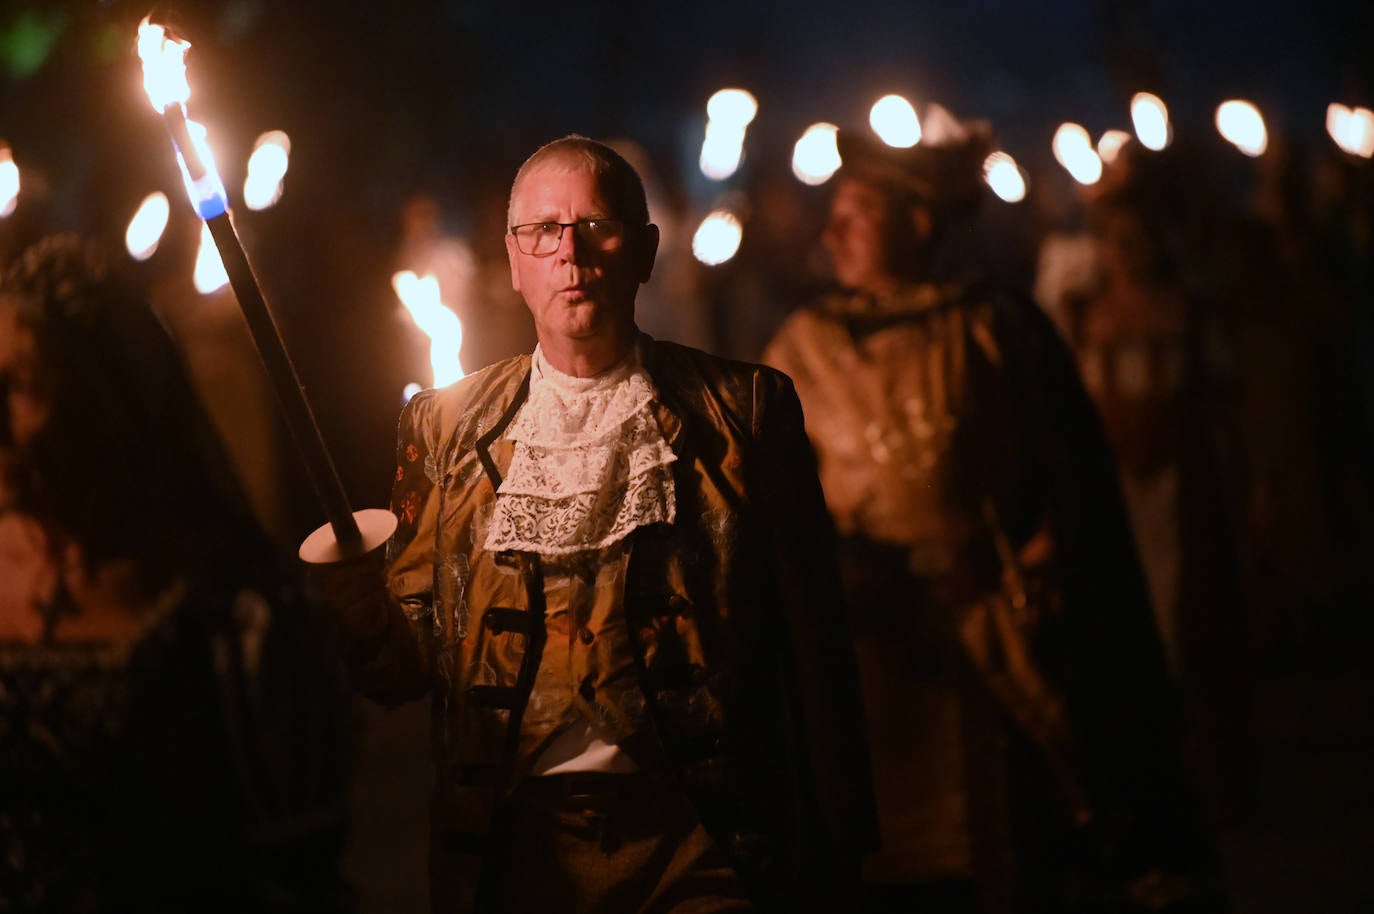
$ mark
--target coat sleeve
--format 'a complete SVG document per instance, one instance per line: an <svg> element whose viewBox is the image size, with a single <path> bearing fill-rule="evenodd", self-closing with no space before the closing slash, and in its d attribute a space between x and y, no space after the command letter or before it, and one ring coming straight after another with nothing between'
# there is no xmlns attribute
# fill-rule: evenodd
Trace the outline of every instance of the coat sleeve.
<svg viewBox="0 0 1374 914"><path fill-rule="evenodd" d="M1051 671L1067 702L1085 785L1099 814L1099 829L1118 832L1105 839L1126 846L1137 867L1159 866L1174 871L1208 871L1215 863L1194 793L1175 754L1176 698L1166 676L1162 653L1111 454L1095 410L1080 384L1072 358L1043 315L1029 305L1004 312L1005 335L1020 341L1008 380L1020 396L1021 412L1046 476L1046 524L1054 545L1050 563L1060 596L1057 617L1042 637L1053 661Z"/></svg>
<svg viewBox="0 0 1374 914"><path fill-rule="evenodd" d="M802 761L803 783L809 783L825 842L818 850L834 860L854 863L877 843L877 829L864 715L856 662L845 612L834 545L834 533L818 480L815 456L805 431L801 405L790 378L766 367L755 376L753 430L761 458L761 506L768 517L774 548L774 569L782 615L781 623L798 753Z"/></svg>
<svg viewBox="0 0 1374 914"><path fill-rule="evenodd" d="M377 588L370 604L346 618L345 641L349 648L350 669L355 685L365 695L385 704L396 704L423 696L429 689L434 643L432 620L434 616L434 554L439 495L436 454L440 443L437 413L432 391L425 391L411 398L398 422L396 471L390 507L398 520L397 528L386 548L385 589Z"/></svg>

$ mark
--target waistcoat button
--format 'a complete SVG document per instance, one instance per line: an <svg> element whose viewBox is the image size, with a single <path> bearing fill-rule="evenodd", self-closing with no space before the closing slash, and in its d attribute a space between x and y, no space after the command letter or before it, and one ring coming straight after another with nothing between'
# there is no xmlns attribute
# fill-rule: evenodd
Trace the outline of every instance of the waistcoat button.
<svg viewBox="0 0 1374 914"><path fill-rule="evenodd" d="M585 645L590 645L595 639L595 635L589 628L583 627L578 630L578 639Z"/></svg>

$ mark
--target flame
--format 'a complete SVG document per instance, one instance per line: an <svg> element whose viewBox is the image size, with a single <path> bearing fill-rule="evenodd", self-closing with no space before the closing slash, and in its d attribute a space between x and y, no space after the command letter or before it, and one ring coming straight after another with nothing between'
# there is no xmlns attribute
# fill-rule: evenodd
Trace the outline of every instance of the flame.
<svg viewBox="0 0 1374 914"><path fill-rule="evenodd" d="M870 110L869 122L872 128L887 145L899 148L909 148L920 141L922 134L920 122L912 105L900 95L890 94L879 99Z"/></svg>
<svg viewBox="0 0 1374 914"><path fill-rule="evenodd" d="M697 260L706 265L713 266L728 262L737 252L742 239L742 226L738 218L728 210L718 209L708 214L698 228L693 237L692 246L693 254Z"/></svg>
<svg viewBox="0 0 1374 914"><path fill-rule="evenodd" d="M1251 102L1240 100L1229 100L1222 103L1217 109L1215 117L1216 126L1221 135L1247 156L1256 157L1263 154L1267 147L1267 133L1264 121L1258 109Z"/></svg>
<svg viewBox="0 0 1374 914"><path fill-rule="evenodd" d="M1147 149L1158 151L1168 146L1172 132L1167 108L1162 100L1153 94L1141 92L1136 94L1131 100L1131 114L1137 137Z"/></svg>
<svg viewBox="0 0 1374 914"><path fill-rule="evenodd" d="M809 126L794 146L792 169L795 176L804 183L813 186L822 184L829 180L842 164L836 142L838 128L832 124L822 122Z"/></svg>
<svg viewBox="0 0 1374 914"><path fill-rule="evenodd" d="M398 297L416 323L431 339L430 359L435 387L446 386L464 377L459 356L462 340L462 325L457 315L442 302L437 278L433 275L417 276L413 271L401 271L392 276L392 285Z"/></svg>
<svg viewBox="0 0 1374 914"><path fill-rule="evenodd" d="M227 210L227 193L218 173L213 152L208 141L208 130L198 122L187 119L185 123L187 137L192 147L192 156L206 171L199 179L194 177L183 150L173 143L188 197L201 218L209 219Z"/></svg>
<svg viewBox="0 0 1374 914"><path fill-rule="evenodd" d="M1103 169L1102 162L1092 146L1090 138L1085 128L1077 123L1062 123L1056 132L1053 142L1053 151L1057 160L1079 184L1090 185L1096 183L1101 177Z"/></svg>
<svg viewBox="0 0 1374 914"><path fill-rule="evenodd" d="M157 191L147 196L142 202L128 226L125 237L126 249L135 260L142 261L147 260L155 252L169 219L170 207L168 199L164 193Z"/></svg>
<svg viewBox="0 0 1374 914"><path fill-rule="evenodd" d="M729 88L716 91L707 102L707 114L710 121L718 124L735 127L742 131L752 122L757 113L758 105L754 96L746 90L735 88Z"/></svg>
<svg viewBox="0 0 1374 914"><path fill-rule="evenodd" d="M708 121L698 164L703 174L713 180L723 180L735 173L741 162L746 129L757 113L758 106L754 96L744 89L719 89L707 102Z"/></svg>
<svg viewBox="0 0 1374 914"><path fill-rule="evenodd" d="M699 163L700 169L705 176L713 180L722 180L734 174L741 162L745 132L744 127L712 120L707 123Z"/></svg>
<svg viewBox="0 0 1374 914"><path fill-rule="evenodd" d="M1097 144L1097 154L1106 165L1115 162L1123 146L1131 140L1131 135L1125 131L1113 129L1103 133Z"/></svg>
<svg viewBox="0 0 1374 914"><path fill-rule="evenodd" d="M13 160L12 153L8 145L0 144L0 218L7 217L15 211L20 190L20 173L17 165Z"/></svg>
<svg viewBox="0 0 1374 914"><path fill-rule="evenodd" d="M1326 125L1328 132L1336 144L1346 153L1368 159L1374 156L1374 113L1368 109L1358 107L1353 109L1337 103L1328 106Z"/></svg>
<svg viewBox="0 0 1374 914"><path fill-rule="evenodd" d="M283 179L288 168L290 148L290 138L282 131L270 131L260 136L248 161L243 193L245 205L254 210L261 210L271 206L280 199L283 188Z"/></svg>
<svg viewBox="0 0 1374 914"><path fill-rule="evenodd" d="M190 90L186 75L184 56L190 46L190 42L168 37L162 26L151 23L148 16L139 24L137 48L143 66L144 88L155 110L161 113L170 105L185 103L189 97Z"/></svg>
<svg viewBox="0 0 1374 914"><path fill-rule="evenodd" d="M194 288L203 295L210 295L227 285L229 280L220 254L215 244L208 225L203 224L193 277Z"/></svg>
<svg viewBox="0 0 1374 914"><path fill-rule="evenodd" d="M1007 152L995 151L986 158L983 167L985 181L998 197L1006 202L1013 203L1023 200L1027 191L1026 181L1014 159Z"/></svg>

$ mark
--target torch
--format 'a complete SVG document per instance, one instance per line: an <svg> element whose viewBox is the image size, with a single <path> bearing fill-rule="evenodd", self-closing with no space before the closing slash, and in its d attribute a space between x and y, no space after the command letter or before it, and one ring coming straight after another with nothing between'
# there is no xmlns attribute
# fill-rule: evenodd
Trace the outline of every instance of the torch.
<svg viewBox="0 0 1374 914"><path fill-rule="evenodd" d="M190 43L168 35L165 29L144 19L139 28L138 52L143 64L144 86L155 109L162 115L179 161L191 203L212 236L287 425L301 455L328 522L306 538L299 550L300 557L310 563L327 563L365 554L387 541L397 522L392 512L379 508L353 512L274 318L233 226L224 185L216 170L203 127L188 119L185 105L190 93L183 57Z"/></svg>

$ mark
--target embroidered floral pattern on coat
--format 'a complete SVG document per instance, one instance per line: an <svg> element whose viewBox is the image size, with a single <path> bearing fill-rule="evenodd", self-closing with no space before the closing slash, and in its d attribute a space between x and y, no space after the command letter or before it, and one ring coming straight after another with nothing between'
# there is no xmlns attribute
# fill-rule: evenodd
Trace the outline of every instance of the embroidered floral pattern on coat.
<svg viewBox="0 0 1374 914"><path fill-rule="evenodd" d="M675 460L651 409L656 393L637 356L594 378L576 378L553 369L536 347L532 365L529 397L505 433L516 444L508 473L500 486L485 549L534 551L546 555L563 555L604 547L620 541L638 526L674 522L676 505L671 465Z"/></svg>

